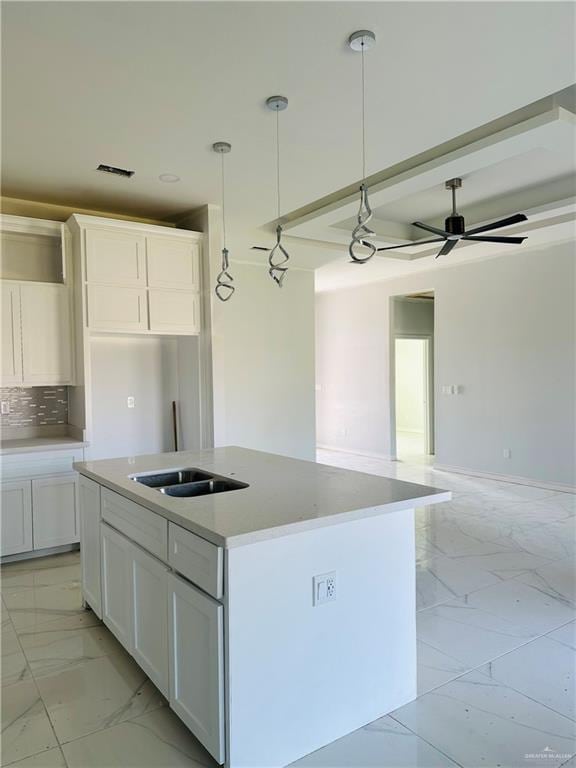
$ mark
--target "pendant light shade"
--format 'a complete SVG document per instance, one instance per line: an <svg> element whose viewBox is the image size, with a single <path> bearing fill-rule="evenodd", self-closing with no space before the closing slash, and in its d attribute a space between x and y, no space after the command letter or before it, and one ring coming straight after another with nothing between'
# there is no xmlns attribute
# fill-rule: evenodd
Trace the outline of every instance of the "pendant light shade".
<svg viewBox="0 0 576 768"><path fill-rule="evenodd" d="M221 271L217 276L215 290L216 295L221 301L225 302L229 300L235 292L234 279L230 273L229 268L229 252L226 246L226 222L225 199L225 186L224 155L231 151L231 143L220 141L212 145L213 151L221 155L221 198L222 220L222 229L223 241Z"/></svg>
<svg viewBox="0 0 576 768"><path fill-rule="evenodd" d="M348 42L349 47L353 50L361 53L361 110L362 164L362 182L359 189L360 196L359 207L357 215L357 224L352 233L352 237L349 246L349 252L352 263L360 264L365 263L373 257L377 249L375 245L366 238L375 234L367 225L373 215L368 198L368 188L366 184L366 148L365 125L365 52L376 45L376 35L370 30L360 30L350 35Z"/></svg>
<svg viewBox="0 0 576 768"><path fill-rule="evenodd" d="M277 212L276 243L269 253L269 275L280 288L281 288L288 269L286 265L290 258L288 253L282 243L282 226L280 223L281 212L280 193L280 147L279 124L279 112L285 110L288 105L288 98L277 95L269 97L266 101L266 106L272 111L276 112L276 170L277 192Z"/></svg>

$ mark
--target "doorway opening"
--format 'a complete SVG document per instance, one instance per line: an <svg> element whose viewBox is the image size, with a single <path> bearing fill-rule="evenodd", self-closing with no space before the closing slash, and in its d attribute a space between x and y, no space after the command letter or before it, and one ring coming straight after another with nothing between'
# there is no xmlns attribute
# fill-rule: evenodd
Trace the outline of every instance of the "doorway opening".
<svg viewBox="0 0 576 768"><path fill-rule="evenodd" d="M434 296L432 292L422 294L394 297L392 306L393 330L391 349L391 388L393 395L391 399L391 444L395 457L400 460L429 461L434 451Z"/></svg>

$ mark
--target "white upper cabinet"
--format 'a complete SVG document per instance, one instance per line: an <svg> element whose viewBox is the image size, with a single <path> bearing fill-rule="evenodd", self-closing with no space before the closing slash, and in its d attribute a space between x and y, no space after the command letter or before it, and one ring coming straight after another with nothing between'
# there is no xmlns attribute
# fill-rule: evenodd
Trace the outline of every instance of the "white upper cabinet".
<svg viewBox="0 0 576 768"><path fill-rule="evenodd" d="M22 365L21 325L20 310L20 286L11 284L3 284L2 289L1 322L1 340L2 344L1 353L2 366L1 371L1 381L2 385L21 384L23 380Z"/></svg>
<svg viewBox="0 0 576 768"><path fill-rule="evenodd" d="M182 238L159 237L154 236L146 238L148 279L148 285L152 288L172 288L199 291L200 287L199 270L200 249L199 244Z"/></svg>
<svg viewBox="0 0 576 768"><path fill-rule="evenodd" d="M129 286L146 286L145 258L145 237L138 233L100 229L86 229L86 278L89 283L106 283Z"/></svg>
<svg viewBox="0 0 576 768"><path fill-rule="evenodd" d="M33 385L71 384L73 379L72 352L72 329L70 308L69 291L66 286L55 284L38 284L30 283L20 285L22 330L23 382Z"/></svg>
<svg viewBox="0 0 576 768"><path fill-rule="evenodd" d="M88 216L73 215L68 223L71 232L75 232L76 263L81 271L80 283L84 292L83 299L87 305L86 320L88 329L94 331L182 335L195 335L201 332L201 320L200 273L203 236L199 233L131 222L125 222Z"/></svg>

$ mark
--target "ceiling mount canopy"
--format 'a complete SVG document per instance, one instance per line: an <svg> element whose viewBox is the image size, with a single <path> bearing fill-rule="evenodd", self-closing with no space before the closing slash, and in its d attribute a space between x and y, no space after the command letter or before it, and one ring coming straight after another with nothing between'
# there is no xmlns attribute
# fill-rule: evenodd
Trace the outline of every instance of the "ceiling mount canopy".
<svg viewBox="0 0 576 768"><path fill-rule="evenodd" d="M222 220L222 230L223 242L221 272L217 275L216 282L215 293L220 300L224 302L229 300L235 292L234 279L229 271L229 253L226 243L226 222L225 199L225 182L224 155L229 153L232 147L230 143L223 141L217 141L212 146L213 151L221 156L221 198Z"/></svg>
<svg viewBox="0 0 576 768"><path fill-rule="evenodd" d="M360 195L359 207L357 215L357 224L352 233L352 238L348 248L352 263L360 264L365 263L373 257L377 250L375 245L366 238L376 234L367 225L373 215L368 198L368 189L366 183L366 152L365 117L365 51L373 48L376 44L376 37L373 31L367 30L360 30L351 34L348 40L349 47L354 51L361 53L361 128L362 182L359 189Z"/></svg>
<svg viewBox="0 0 576 768"><path fill-rule="evenodd" d="M510 244L521 244L527 237L521 237L499 236L501 237L485 236L479 234L520 223L527 220L527 216L523 214L516 214L492 223L466 230L464 217L457 212L456 201L456 190L462 187L462 179L457 177L445 182L445 188L451 190L452 196L452 212L445 220L444 230L418 221L413 222L413 226L420 228L439 236L429 240L400 245L377 248L378 252L425 244L446 241L435 257L447 255L457 244L461 240L489 243Z"/></svg>

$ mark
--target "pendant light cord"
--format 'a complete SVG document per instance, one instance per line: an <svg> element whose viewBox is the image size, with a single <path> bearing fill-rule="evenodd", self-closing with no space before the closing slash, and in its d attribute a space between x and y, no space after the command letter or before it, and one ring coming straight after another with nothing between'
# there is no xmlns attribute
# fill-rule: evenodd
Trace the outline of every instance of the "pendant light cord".
<svg viewBox="0 0 576 768"><path fill-rule="evenodd" d="M225 180L224 157L224 153L221 153L221 190L222 212L222 222L223 238L223 242L224 250L226 247L226 224L225 201Z"/></svg>
<svg viewBox="0 0 576 768"><path fill-rule="evenodd" d="M278 221L280 218L281 205L280 192L280 152L279 129L279 111L280 110L276 109L276 148L277 192L277 215Z"/></svg>
<svg viewBox="0 0 576 768"><path fill-rule="evenodd" d="M366 147L365 124L365 66L364 51L365 47L364 40L362 40L361 45L361 89L362 93L361 108L362 116L361 120L362 130L362 179L364 184L366 177Z"/></svg>

